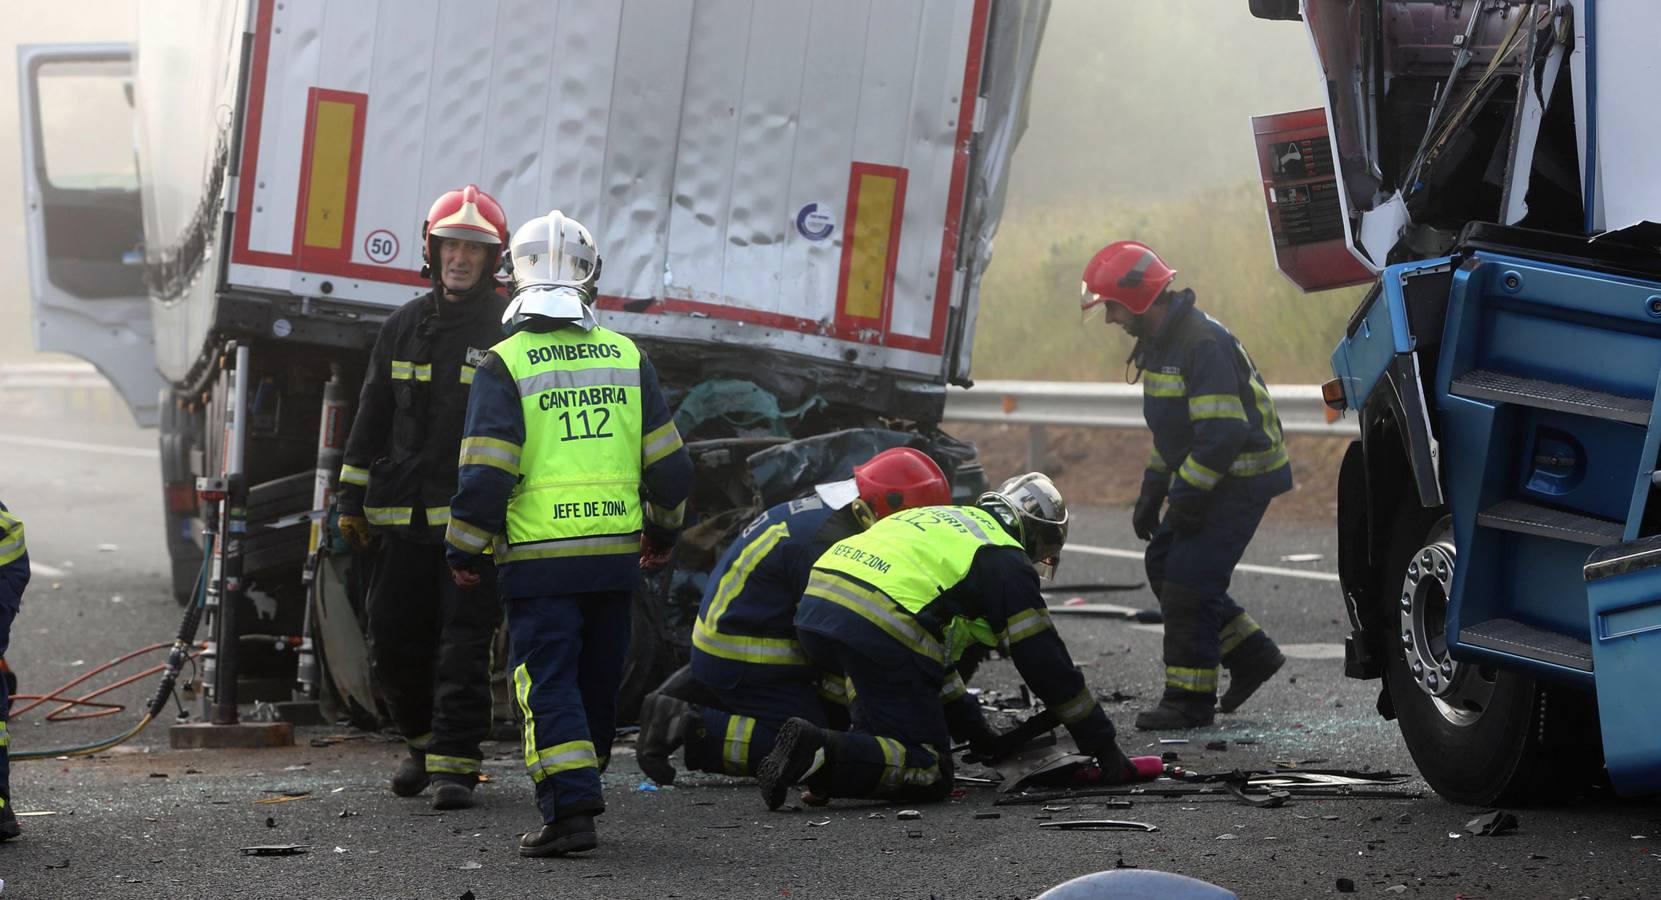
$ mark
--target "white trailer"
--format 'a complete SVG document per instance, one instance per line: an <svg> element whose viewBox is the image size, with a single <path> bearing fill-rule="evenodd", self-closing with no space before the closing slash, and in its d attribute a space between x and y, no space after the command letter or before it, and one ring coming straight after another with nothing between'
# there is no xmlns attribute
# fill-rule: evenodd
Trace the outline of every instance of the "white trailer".
<svg viewBox="0 0 1661 900"><path fill-rule="evenodd" d="M592 228L605 261L599 304L604 324L641 340L668 381L686 387L716 377L747 379L790 406L821 400L817 429L900 420L925 429L940 421L946 383L967 383L980 277L989 260L1048 0L194 0L146 1L135 45L22 47L19 62L31 287L37 347L82 355L113 381L143 424L160 424L176 585L185 594L200 567L194 544L195 481L237 470L229 451L242 446L253 523L312 508L318 440L340 425L321 411L325 382L353 397L369 346L386 313L422 293L420 228L428 203L442 191L473 181L500 199L514 224L558 207ZM283 567L305 557L304 540L248 540L257 616L292 607Z"/></svg>

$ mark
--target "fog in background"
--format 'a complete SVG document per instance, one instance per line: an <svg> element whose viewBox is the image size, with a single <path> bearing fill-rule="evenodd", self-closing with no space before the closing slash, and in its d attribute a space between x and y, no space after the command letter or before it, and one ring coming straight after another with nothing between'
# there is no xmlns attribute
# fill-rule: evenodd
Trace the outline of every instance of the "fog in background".
<svg viewBox="0 0 1661 900"><path fill-rule="evenodd" d="M0 362L34 359L28 295L28 265L25 239L18 99L17 47L30 44L118 42L132 41L136 32L136 3L131 0L76 0L70 3L46 2L39 0L0 0L0 99Z"/></svg>
<svg viewBox="0 0 1661 900"><path fill-rule="evenodd" d="M1009 199L1010 216L1031 215L1055 205L1080 206L1100 197L1103 204L1188 195L1253 182L1256 172L1247 117L1317 105L1321 97L1307 41L1299 24L1253 20L1243 0L1055 0L1036 72L1030 126L1016 156ZM132 40L135 30L133 0L82 0L69 4L31 0L0 0L5 27L0 30L0 362L32 359L18 133L16 52L19 44ZM1270 252L1267 233L1259 235L1265 257Z"/></svg>
<svg viewBox="0 0 1661 900"><path fill-rule="evenodd" d="M1252 17L1244 0L1054 0L1035 73L1028 130L1016 152L1009 199L1009 212L1020 213L1053 204L1074 204L1093 196L1107 201L1165 197L1258 180L1249 117L1321 105L1321 86L1309 41L1301 23L1264 21Z"/></svg>

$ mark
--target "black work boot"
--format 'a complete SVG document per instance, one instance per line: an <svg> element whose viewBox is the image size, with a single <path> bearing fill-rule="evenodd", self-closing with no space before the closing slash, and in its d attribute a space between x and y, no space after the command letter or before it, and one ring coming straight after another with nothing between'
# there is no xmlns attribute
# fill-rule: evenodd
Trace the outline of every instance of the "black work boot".
<svg viewBox="0 0 1661 900"><path fill-rule="evenodd" d="M6 798L4 807L0 807L0 842L20 836L21 832L20 824L16 816L9 798Z"/></svg>
<svg viewBox="0 0 1661 900"><path fill-rule="evenodd" d="M643 699L640 721L640 733L637 748L637 761L642 771L654 782L665 785L672 784L677 772L669 759L670 754L683 745L689 730L698 717L698 713L692 705L682 700L660 693L652 693Z"/></svg>
<svg viewBox="0 0 1661 900"><path fill-rule="evenodd" d="M404 760L402 760L390 780L390 787L394 794L401 797L413 797L425 790L431 779L426 770L425 761L425 753L411 748Z"/></svg>
<svg viewBox="0 0 1661 900"><path fill-rule="evenodd" d="M1174 730L1206 727L1214 722L1213 702L1208 698L1200 701L1188 702L1164 699L1153 709L1141 712L1136 716L1135 725L1139 730Z"/></svg>
<svg viewBox="0 0 1661 900"><path fill-rule="evenodd" d="M519 842L519 854L524 857L538 857L557 856L593 850L597 847L597 835L592 815L584 813L560 818L553 823L544 825L538 830L525 833Z"/></svg>
<svg viewBox="0 0 1661 900"><path fill-rule="evenodd" d="M817 754L825 745L824 731L809 721L791 717L780 729L773 750L759 765L756 773L764 800L769 810L776 810L784 803L788 790L803 779L811 768Z"/></svg>
<svg viewBox="0 0 1661 900"><path fill-rule="evenodd" d="M1250 658L1228 668L1230 674L1229 687L1219 700L1218 707L1224 713L1232 712L1241 706L1253 693L1282 668L1287 658L1271 640L1267 644Z"/></svg>
<svg viewBox="0 0 1661 900"><path fill-rule="evenodd" d="M443 778L435 779L435 786L431 808L435 810L455 810L471 808L474 804L474 783Z"/></svg>

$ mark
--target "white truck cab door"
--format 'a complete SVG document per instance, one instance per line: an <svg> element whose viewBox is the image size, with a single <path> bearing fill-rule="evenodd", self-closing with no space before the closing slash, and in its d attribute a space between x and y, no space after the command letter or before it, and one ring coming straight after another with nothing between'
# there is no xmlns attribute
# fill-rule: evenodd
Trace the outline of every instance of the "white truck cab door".
<svg viewBox="0 0 1661 900"><path fill-rule="evenodd" d="M18 49L23 179L34 344L37 350L65 352L91 362L123 396L141 426L155 426L163 380L155 366L152 328L144 276L143 220L134 150L131 47L127 44L83 44L79 45L22 45Z"/></svg>

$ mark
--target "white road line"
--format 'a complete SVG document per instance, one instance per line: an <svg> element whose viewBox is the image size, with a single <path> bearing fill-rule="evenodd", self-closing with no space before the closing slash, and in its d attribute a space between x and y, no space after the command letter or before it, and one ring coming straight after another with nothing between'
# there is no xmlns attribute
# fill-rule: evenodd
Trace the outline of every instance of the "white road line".
<svg viewBox="0 0 1661 900"><path fill-rule="evenodd" d="M87 443L46 438L39 438L0 434L0 444L9 444L38 448L89 452L132 457L154 459L159 457L159 451L154 448L149 448Z"/></svg>
<svg viewBox="0 0 1661 900"><path fill-rule="evenodd" d="M53 578L60 578L66 575L66 570L45 564L36 562L31 558L30 563L31 576L36 575Z"/></svg>
<svg viewBox="0 0 1661 900"><path fill-rule="evenodd" d="M1236 566L1236 571L1292 578L1297 578L1335 583L1339 582L1339 576L1333 573L1242 563ZM1073 552L1116 558L1141 560L1144 555L1143 551L1125 550L1068 543L1062 553Z"/></svg>

